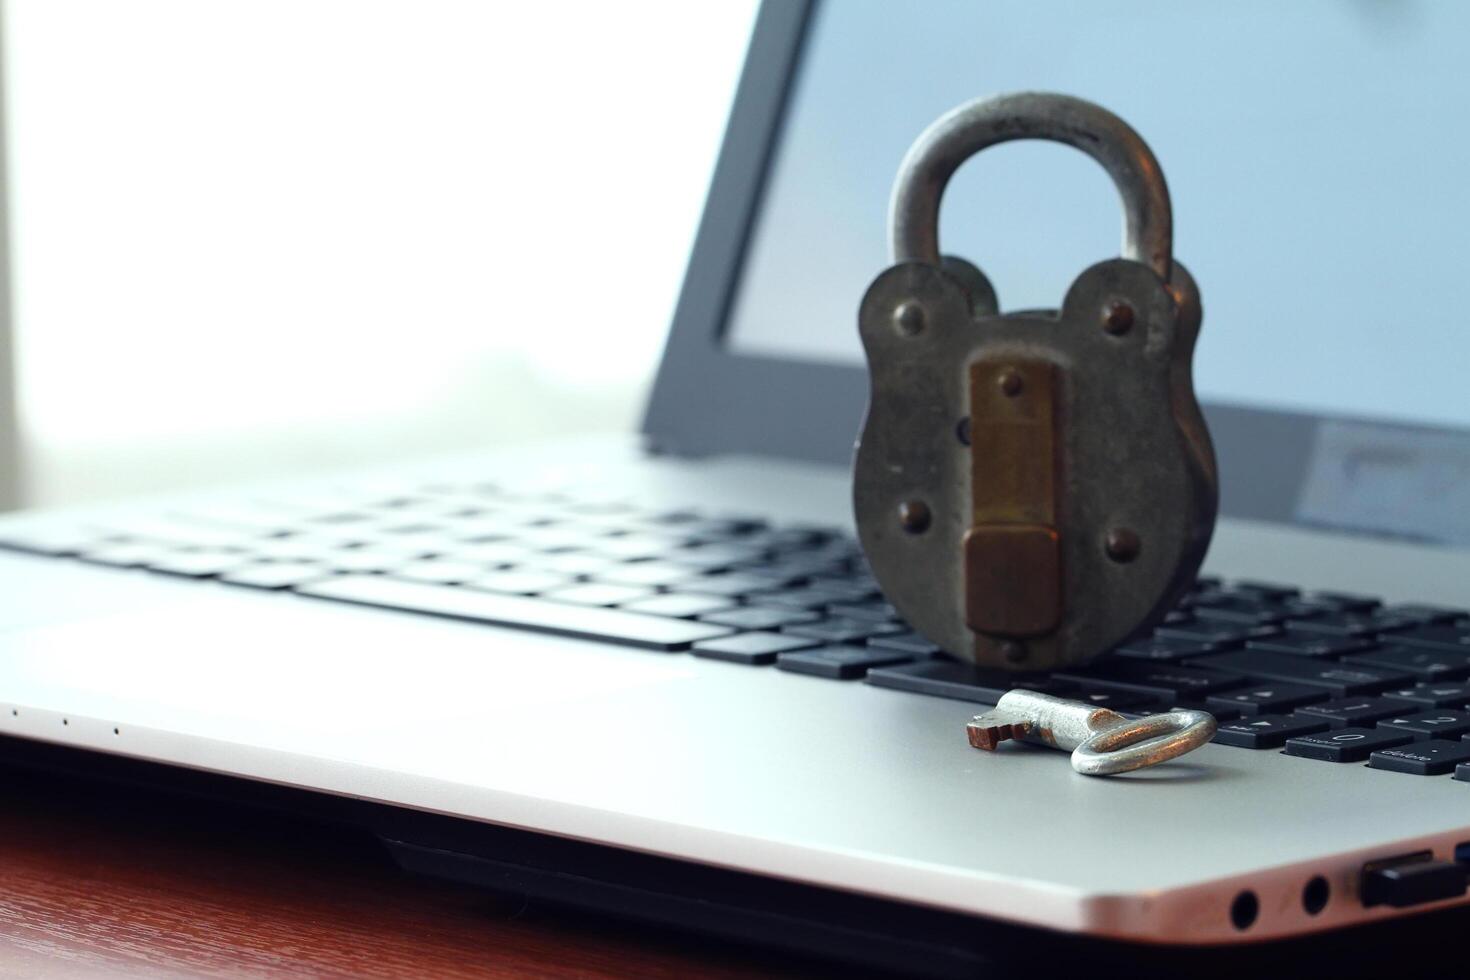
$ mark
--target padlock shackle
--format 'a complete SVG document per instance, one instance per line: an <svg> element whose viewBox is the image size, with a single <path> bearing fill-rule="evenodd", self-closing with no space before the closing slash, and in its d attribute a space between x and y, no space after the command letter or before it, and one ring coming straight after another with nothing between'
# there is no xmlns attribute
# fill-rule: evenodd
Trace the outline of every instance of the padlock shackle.
<svg viewBox="0 0 1470 980"><path fill-rule="evenodd" d="M1054 93L1022 92L975 100L946 113L923 132L909 150L900 167L890 204L893 262L920 261L939 266L941 254L938 241L938 213L942 195L953 174L967 159L992 145L1017 140L1049 140L1073 146L1097 160L1110 175L1122 199L1124 214L1123 257L1150 266L1164 284L1170 281L1172 270L1172 214L1167 185L1155 156L1137 132L1115 114L1084 100Z"/></svg>

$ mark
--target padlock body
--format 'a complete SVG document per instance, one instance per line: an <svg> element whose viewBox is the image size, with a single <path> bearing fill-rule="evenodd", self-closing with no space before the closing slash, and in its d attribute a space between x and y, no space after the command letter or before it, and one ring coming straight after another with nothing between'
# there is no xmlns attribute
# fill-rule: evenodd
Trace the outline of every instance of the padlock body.
<svg viewBox="0 0 1470 980"><path fill-rule="evenodd" d="M1182 266L1167 285L1147 266L1120 258L1088 268L1073 284L1060 310L999 315L991 293L928 263L904 263L888 269L871 285L860 310L860 327L871 379L870 405L855 459L854 504L861 543L883 592L912 627L955 656L1007 669L1045 670L1077 663L1116 645L1164 613L1195 577L1213 528L1218 496L1213 453L1191 382L1191 359L1201 319L1197 291ZM919 529L898 519L904 503L923 502L931 519ZM1124 330L1108 314L1121 304L1132 314Z"/></svg>

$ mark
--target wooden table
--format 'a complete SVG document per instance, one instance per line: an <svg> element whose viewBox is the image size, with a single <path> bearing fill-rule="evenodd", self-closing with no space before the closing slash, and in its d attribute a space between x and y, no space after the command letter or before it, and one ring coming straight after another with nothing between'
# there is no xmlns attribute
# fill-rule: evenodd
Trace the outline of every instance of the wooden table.
<svg viewBox="0 0 1470 980"><path fill-rule="evenodd" d="M709 977L726 978L821 975L822 968L760 952L503 899L481 891L412 878L399 871L371 838L356 838L281 817L247 816L214 804L182 802L143 791L121 792L63 778L5 771L0 809L0 977L147 976L408 976Z"/></svg>

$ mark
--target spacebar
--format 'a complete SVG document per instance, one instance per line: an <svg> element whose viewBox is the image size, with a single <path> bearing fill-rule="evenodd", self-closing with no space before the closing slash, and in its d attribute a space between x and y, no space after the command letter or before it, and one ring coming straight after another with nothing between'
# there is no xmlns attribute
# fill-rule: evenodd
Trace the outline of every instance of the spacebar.
<svg viewBox="0 0 1470 980"><path fill-rule="evenodd" d="M296 587L299 594L373 606L420 613L656 650L671 651L687 649L695 642L731 634L731 629L706 624L478 591L459 587L427 585L368 575L345 575Z"/></svg>

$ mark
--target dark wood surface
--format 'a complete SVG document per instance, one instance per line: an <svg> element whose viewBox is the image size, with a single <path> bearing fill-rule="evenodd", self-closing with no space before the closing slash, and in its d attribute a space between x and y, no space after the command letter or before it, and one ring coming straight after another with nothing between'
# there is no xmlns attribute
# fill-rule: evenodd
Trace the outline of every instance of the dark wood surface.
<svg viewBox="0 0 1470 980"><path fill-rule="evenodd" d="M5 772L0 797L0 977L196 976L679 977L733 978L811 975L826 970L766 953L596 917L534 906L520 900L407 876L389 861L375 840L308 824L46 776Z"/></svg>

